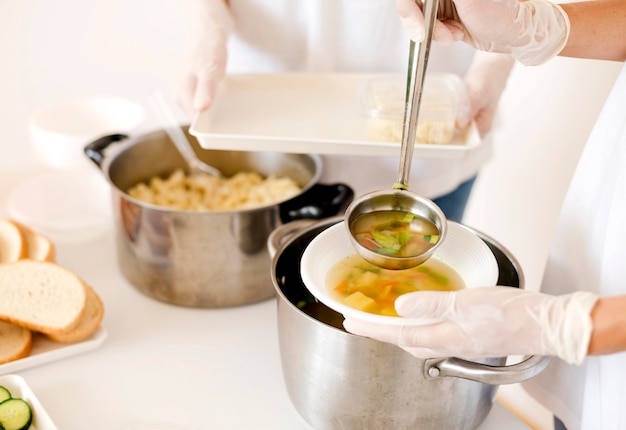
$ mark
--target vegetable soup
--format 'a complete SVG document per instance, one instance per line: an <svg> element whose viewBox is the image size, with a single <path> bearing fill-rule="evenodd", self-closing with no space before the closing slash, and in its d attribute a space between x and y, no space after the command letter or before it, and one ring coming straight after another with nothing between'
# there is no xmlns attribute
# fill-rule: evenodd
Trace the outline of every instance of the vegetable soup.
<svg viewBox="0 0 626 430"><path fill-rule="evenodd" d="M410 269L402 270L390 270L382 269L363 260L358 254L354 254L336 263L329 272L326 279L326 285L332 297L350 307L371 313L392 316L398 316L395 310L394 302L400 295L411 292L425 290L434 290L449 291L463 289L465 285L460 275L452 268L436 258L431 258L421 265Z"/></svg>
<svg viewBox="0 0 626 430"><path fill-rule="evenodd" d="M359 216L351 223L350 228L355 238L361 245L370 250L380 254L396 257L413 257L423 254L433 247L439 240L439 230L435 224L429 220L406 211L394 210L386 210L367 213Z"/></svg>

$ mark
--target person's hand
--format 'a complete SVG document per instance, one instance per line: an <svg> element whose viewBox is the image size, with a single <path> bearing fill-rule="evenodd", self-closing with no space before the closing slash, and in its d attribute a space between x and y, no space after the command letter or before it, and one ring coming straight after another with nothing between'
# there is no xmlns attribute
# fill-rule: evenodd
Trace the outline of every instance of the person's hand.
<svg viewBox="0 0 626 430"><path fill-rule="evenodd" d="M491 130L501 95L506 85L507 80L515 61L510 55L477 52L470 68L464 77L464 81L468 95L470 108L467 116L458 119L458 127L464 128L472 119L475 123L479 133L482 137Z"/></svg>
<svg viewBox="0 0 626 430"><path fill-rule="evenodd" d="M208 109L215 98L218 86L225 74L227 55L227 41L233 27L233 21L229 11L223 0L189 0L188 4L190 25L188 27L188 36L186 58L178 90L179 103L187 113L192 114Z"/></svg>
<svg viewBox="0 0 626 430"><path fill-rule="evenodd" d="M403 26L410 39L418 43L423 41L425 36L424 17L422 10L415 0L396 0L396 8L401 20ZM438 19L433 30L433 39L443 46L449 46L456 40L460 40L458 34L454 33L448 28L447 21L441 21ZM450 4L453 0L439 0L437 17L442 19L442 9L448 11L448 7L443 8L442 6Z"/></svg>
<svg viewBox="0 0 626 430"><path fill-rule="evenodd" d="M541 64L558 54L566 44L569 33L569 19L561 7L548 0L439 0L445 3L453 2L458 16L458 20L438 21L434 30L433 39L446 46L456 40L462 40L483 51L510 54L524 65L536 65ZM396 0L396 6L404 27L411 39L419 43L424 38L424 18L421 10L414 0Z"/></svg>
<svg viewBox="0 0 626 430"><path fill-rule="evenodd" d="M396 310L400 316L429 319L440 322L426 325L384 326L350 318L344 320L344 326L349 332L397 345L419 358L432 358L456 356L469 359L513 355L548 355L557 356L569 363L581 363L586 356L592 329L590 313L597 299L595 295L584 291L562 296L554 296L507 287L484 287L466 289L453 292L422 291L403 295L396 300Z"/></svg>

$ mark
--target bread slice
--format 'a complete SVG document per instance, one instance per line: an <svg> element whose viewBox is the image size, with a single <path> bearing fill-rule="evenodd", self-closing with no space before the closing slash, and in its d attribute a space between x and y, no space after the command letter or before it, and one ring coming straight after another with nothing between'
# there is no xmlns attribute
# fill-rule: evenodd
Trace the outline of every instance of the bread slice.
<svg viewBox="0 0 626 430"><path fill-rule="evenodd" d="M9 262L16 261L26 256L26 249L25 240L22 232L16 223L8 219L0 219L0 262Z"/></svg>
<svg viewBox="0 0 626 430"><path fill-rule="evenodd" d="M81 341L86 339L96 332L101 323L104 316L104 305L101 299L95 290L90 286L85 284L87 296L85 312L83 314L77 325L71 329L49 334L48 337L54 341L64 343L72 343Z"/></svg>
<svg viewBox="0 0 626 430"><path fill-rule="evenodd" d="M12 222L17 225L20 230L25 241L25 252L24 258L27 258L39 261L54 261L56 252L54 244L50 239L43 235L16 221Z"/></svg>
<svg viewBox="0 0 626 430"><path fill-rule="evenodd" d="M32 342L32 332L26 328L6 322L0 322L0 364L2 364L28 356L31 350Z"/></svg>
<svg viewBox="0 0 626 430"><path fill-rule="evenodd" d="M55 263L23 259L18 261L0 264L0 320L11 322L48 335L70 330L76 326L82 317L86 307L87 295L84 281L71 271Z"/></svg>

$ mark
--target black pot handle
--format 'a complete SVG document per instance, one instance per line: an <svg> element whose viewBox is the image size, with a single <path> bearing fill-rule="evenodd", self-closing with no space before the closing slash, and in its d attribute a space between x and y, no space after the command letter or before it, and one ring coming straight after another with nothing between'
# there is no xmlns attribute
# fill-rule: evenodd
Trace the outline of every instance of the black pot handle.
<svg viewBox="0 0 626 430"><path fill-rule="evenodd" d="M348 206L354 198L354 191L348 185L341 183L334 184L316 184L300 195L279 205L281 221L284 223L302 219L322 219L337 215L343 214Z"/></svg>
<svg viewBox="0 0 626 430"><path fill-rule="evenodd" d="M112 144L119 141L124 140L128 138L128 136L123 134L114 134L110 135L104 136L88 144L84 148L84 152L88 158L92 161L99 167L101 167L101 165L104 160L104 151Z"/></svg>

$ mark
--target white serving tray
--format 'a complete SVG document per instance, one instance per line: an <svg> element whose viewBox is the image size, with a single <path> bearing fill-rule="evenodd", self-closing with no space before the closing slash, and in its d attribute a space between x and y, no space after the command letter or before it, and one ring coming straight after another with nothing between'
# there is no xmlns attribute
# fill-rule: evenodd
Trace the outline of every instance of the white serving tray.
<svg viewBox="0 0 626 430"><path fill-rule="evenodd" d="M189 130L203 148L209 149L328 154L387 156L399 156L400 143L373 141L368 135L368 118L359 105L358 90L368 79L389 75L373 74L334 74L284 73L280 74L232 74L225 77L218 96L210 109L198 115L192 123ZM473 123L449 144L415 144L413 157L426 158L463 158L482 143Z"/></svg>
<svg viewBox="0 0 626 430"><path fill-rule="evenodd" d="M53 422L33 392L22 377L18 375L6 375L4 376L0 376L0 386L3 386L9 390L13 398L20 398L29 403L33 416L33 420L28 430L59 430Z"/></svg>
<svg viewBox="0 0 626 430"><path fill-rule="evenodd" d="M0 365L0 375L4 375L44 364L76 355L96 349L101 346L107 336L107 332L104 328L100 327L91 337L83 341L74 343L63 343L55 342L40 334L33 332L33 339L32 348L30 354L26 357Z"/></svg>

